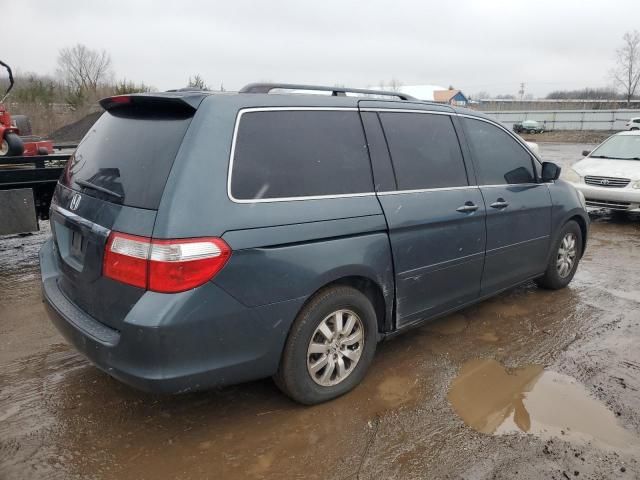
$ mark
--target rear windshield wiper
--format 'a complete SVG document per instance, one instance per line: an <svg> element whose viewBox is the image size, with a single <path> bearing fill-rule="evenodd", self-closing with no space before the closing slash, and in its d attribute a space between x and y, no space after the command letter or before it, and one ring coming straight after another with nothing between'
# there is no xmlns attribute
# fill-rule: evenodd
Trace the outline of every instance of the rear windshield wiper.
<svg viewBox="0 0 640 480"><path fill-rule="evenodd" d="M83 180L74 180L75 183L83 187L91 189L110 195L119 199L123 199L123 195L109 189L99 186L87 181Z"/></svg>

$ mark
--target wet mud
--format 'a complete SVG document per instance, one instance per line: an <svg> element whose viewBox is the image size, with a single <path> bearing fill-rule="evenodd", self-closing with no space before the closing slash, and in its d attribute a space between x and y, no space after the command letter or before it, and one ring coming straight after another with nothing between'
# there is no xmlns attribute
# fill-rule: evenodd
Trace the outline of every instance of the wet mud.
<svg viewBox="0 0 640 480"><path fill-rule="evenodd" d="M173 396L156 396L138 392L110 378L69 347L48 322L40 301L37 250L49 232L0 239L0 479L305 479L387 479L640 478L640 299L640 218L623 219L603 213L594 216L588 250L570 287L560 291L544 291L529 283L381 344L368 376L354 391L330 403L307 408L290 402L267 380L202 393ZM579 152L582 146L567 146Z"/></svg>

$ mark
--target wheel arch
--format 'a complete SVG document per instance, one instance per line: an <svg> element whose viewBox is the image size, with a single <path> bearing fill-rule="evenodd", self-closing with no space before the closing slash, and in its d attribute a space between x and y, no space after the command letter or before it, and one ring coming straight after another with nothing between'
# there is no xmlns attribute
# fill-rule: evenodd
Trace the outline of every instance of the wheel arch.
<svg viewBox="0 0 640 480"><path fill-rule="evenodd" d="M298 311L296 315L321 291L334 286L349 286L363 293L371 302L376 313L378 328L378 333L390 331L392 327L393 305L393 291L385 290L381 284L377 281L368 276L360 274L355 274L351 275L345 275L334 278L324 283L309 295Z"/></svg>
<svg viewBox="0 0 640 480"><path fill-rule="evenodd" d="M587 222L582 216L578 215L574 215L566 220L563 225L567 223L572 220L576 222L580 228L581 231L582 241L580 256L581 259L585 252L588 236L588 227Z"/></svg>

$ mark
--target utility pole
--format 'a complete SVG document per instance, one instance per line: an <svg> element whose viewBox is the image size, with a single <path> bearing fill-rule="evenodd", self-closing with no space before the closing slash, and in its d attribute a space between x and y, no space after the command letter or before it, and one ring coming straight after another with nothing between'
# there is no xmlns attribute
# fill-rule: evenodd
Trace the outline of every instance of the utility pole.
<svg viewBox="0 0 640 480"><path fill-rule="evenodd" d="M520 96L520 101L522 101L524 97L525 91L525 83L523 82L521 83L520 84L520 89L518 92Z"/></svg>

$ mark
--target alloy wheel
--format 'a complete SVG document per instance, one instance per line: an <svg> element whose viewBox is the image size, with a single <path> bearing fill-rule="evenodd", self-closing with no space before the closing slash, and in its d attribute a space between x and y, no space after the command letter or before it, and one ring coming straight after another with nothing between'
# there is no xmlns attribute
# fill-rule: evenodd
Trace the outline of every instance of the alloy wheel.
<svg viewBox="0 0 640 480"><path fill-rule="evenodd" d="M312 335L307 352L307 370L314 382L322 386L333 386L342 382L353 372L361 357L364 345L364 328L362 320L355 312L345 309L341 309L330 314L322 320Z"/></svg>
<svg viewBox="0 0 640 480"><path fill-rule="evenodd" d="M577 242L576 235L570 231L563 238L558 251L556 267L558 273L561 278L566 278L572 270L577 257Z"/></svg>

